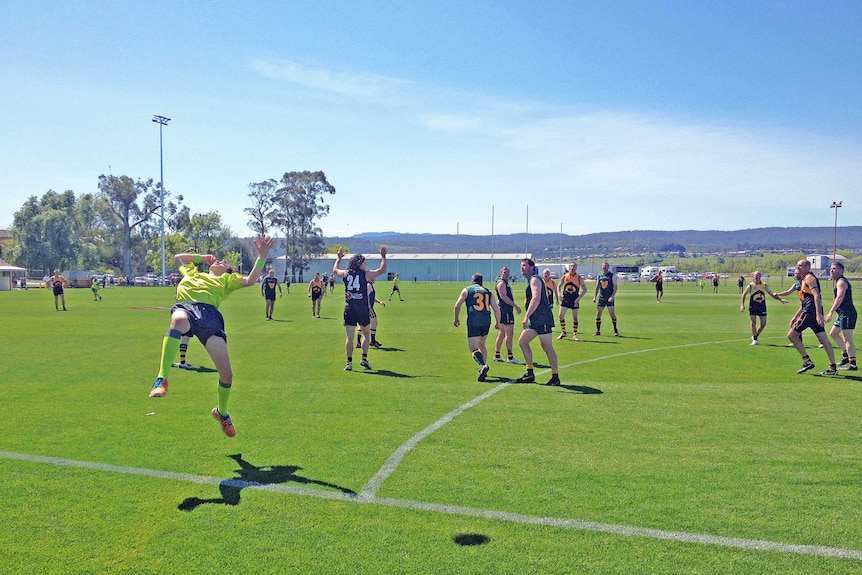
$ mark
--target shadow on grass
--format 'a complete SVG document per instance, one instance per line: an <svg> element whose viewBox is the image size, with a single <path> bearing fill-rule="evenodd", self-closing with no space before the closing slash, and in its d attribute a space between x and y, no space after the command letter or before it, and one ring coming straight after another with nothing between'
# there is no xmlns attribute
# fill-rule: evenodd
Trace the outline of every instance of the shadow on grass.
<svg viewBox="0 0 862 575"><path fill-rule="evenodd" d="M599 389L586 386L570 385L561 385L560 387L562 388L578 394L588 395L597 394L603 394L603 391Z"/></svg>
<svg viewBox="0 0 862 575"><path fill-rule="evenodd" d="M178 505L179 510L189 512L204 504L218 504L234 506L240 504L240 491L246 487L287 483L297 483L305 485L317 485L338 490L346 494L357 495L353 490L322 481L306 478L295 473L302 468L298 466L254 466L243 459L241 453L228 456L239 464L240 469L235 471L239 477L225 480L220 483L219 487L221 498L204 499L193 497L188 498Z"/></svg>
<svg viewBox="0 0 862 575"><path fill-rule="evenodd" d="M378 375L387 377L398 378L415 378L420 376L410 375L395 372L388 370L375 370L373 369L369 371L360 372L369 375Z"/></svg>

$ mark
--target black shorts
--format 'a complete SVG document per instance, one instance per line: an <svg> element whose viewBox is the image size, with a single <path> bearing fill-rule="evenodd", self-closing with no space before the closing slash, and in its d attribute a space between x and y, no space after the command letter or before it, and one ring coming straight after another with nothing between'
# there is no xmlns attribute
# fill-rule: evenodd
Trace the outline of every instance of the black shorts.
<svg viewBox="0 0 862 575"><path fill-rule="evenodd" d="M215 336L222 338L226 343L227 340L223 317L216 307L210 304L190 302L182 302L174 305L171 309L172 314L176 311L180 310L185 312L191 325L190 331L181 335L186 336L196 336L205 347L207 341L210 337Z"/></svg>
<svg viewBox="0 0 862 575"><path fill-rule="evenodd" d="M54 286L53 287L53 295L58 296L58 295L62 295L64 294L64 290L62 285L56 285Z"/></svg>
<svg viewBox="0 0 862 575"><path fill-rule="evenodd" d="M754 302L749 307L749 316L765 317L767 316L767 312L765 303L758 303Z"/></svg>
<svg viewBox="0 0 862 575"><path fill-rule="evenodd" d="M348 305L345 308L343 316L345 326L357 326L364 327L370 325L370 312L368 306L360 307L356 307Z"/></svg>
<svg viewBox="0 0 862 575"><path fill-rule="evenodd" d="M467 323L467 338L480 337L487 336L490 330L490 324L473 324Z"/></svg>
<svg viewBox="0 0 862 575"><path fill-rule="evenodd" d="M803 310L801 308L794 316L790 323L791 330L801 333L806 329L811 329L813 333L818 334L824 332L825 328L816 322L816 316L809 314Z"/></svg>
<svg viewBox="0 0 862 575"><path fill-rule="evenodd" d="M534 330L539 335L550 334L555 324L553 318L550 314L549 314L538 317L535 315L531 316L527 323L528 329Z"/></svg>
<svg viewBox="0 0 862 575"><path fill-rule="evenodd" d="M561 301L560 307L572 309L579 309L579 303L576 296L568 297L564 296Z"/></svg>
<svg viewBox="0 0 862 575"><path fill-rule="evenodd" d="M500 325L514 325L515 322L514 309L512 308L505 309L501 308L501 316Z"/></svg>

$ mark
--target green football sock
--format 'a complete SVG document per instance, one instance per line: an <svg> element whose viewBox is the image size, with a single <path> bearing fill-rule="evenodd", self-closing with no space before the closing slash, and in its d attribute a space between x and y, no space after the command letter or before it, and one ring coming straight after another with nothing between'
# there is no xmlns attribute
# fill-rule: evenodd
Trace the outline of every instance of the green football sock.
<svg viewBox="0 0 862 575"><path fill-rule="evenodd" d="M176 330L169 330L163 340L162 352L160 369L158 377L166 377L166 373L168 373L174 359L179 351L181 334Z"/></svg>
<svg viewBox="0 0 862 575"><path fill-rule="evenodd" d="M220 414L224 415L228 414L227 408L227 404L232 384L219 381L218 392L218 410Z"/></svg>

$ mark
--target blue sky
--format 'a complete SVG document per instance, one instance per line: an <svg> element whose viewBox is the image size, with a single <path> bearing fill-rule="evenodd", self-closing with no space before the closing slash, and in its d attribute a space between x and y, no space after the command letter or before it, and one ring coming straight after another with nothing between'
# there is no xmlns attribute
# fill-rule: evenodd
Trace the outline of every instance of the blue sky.
<svg viewBox="0 0 862 575"><path fill-rule="evenodd" d="M173 119L164 130L164 169L166 189L183 196L193 212L217 211L237 235L247 235L248 184L294 171L323 170L337 191L322 225L325 235L349 235L372 231L484 234L495 233L542 232L574 234L637 229L739 229L768 226L833 225L832 201L843 201L838 225L860 225L862 197L862 1L595 2L427 1L275 2L28 2L0 0L0 226L8 226L27 197L48 191L96 192L99 174L127 175L135 179L159 178L159 135L154 113Z"/></svg>

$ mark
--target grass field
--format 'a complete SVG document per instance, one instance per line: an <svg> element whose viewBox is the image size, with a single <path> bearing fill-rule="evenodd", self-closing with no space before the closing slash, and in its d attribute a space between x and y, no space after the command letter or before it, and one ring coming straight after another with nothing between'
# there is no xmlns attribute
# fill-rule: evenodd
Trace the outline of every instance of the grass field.
<svg viewBox="0 0 862 575"><path fill-rule="evenodd" d="M684 284L667 284L663 303L657 305L651 285L623 285L616 301L622 338L614 338L606 314L602 337L593 337L595 304L582 306L580 342L556 341L563 388L506 384L524 371L521 366L493 363L487 382L478 383L463 328L452 327L452 306L462 285L402 283L405 300L379 309L381 350L370 350L371 371L345 372L341 289L323 302L323 319L313 319L303 285L276 303L274 322L264 322L264 304L257 287L236 292L223 306L235 375L230 407L238 436L226 439L208 411L216 404L216 373L172 370L170 394L163 399L148 399L173 298L172 288L106 289L97 303L89 290L67 290L68 312L55 312L47 290L0 293L0 325L3 329L3 395L0 422L0 511L6 524L0 532L2 573L648 573L833 574L862 572L862 466L860 459L861 379L795 375L801 359L786 343L786 325L799 304L769 302L769 323L758 347L749 346L748 315L740 313L737 287L724 287L718 295ZM196 340L189 349L190 363L213 367ZM819 374L827 361L806 334ZM536 341L534 351L540 366L546 362ZM547 369L539 367L538 381L547 381Z"/></svg>

